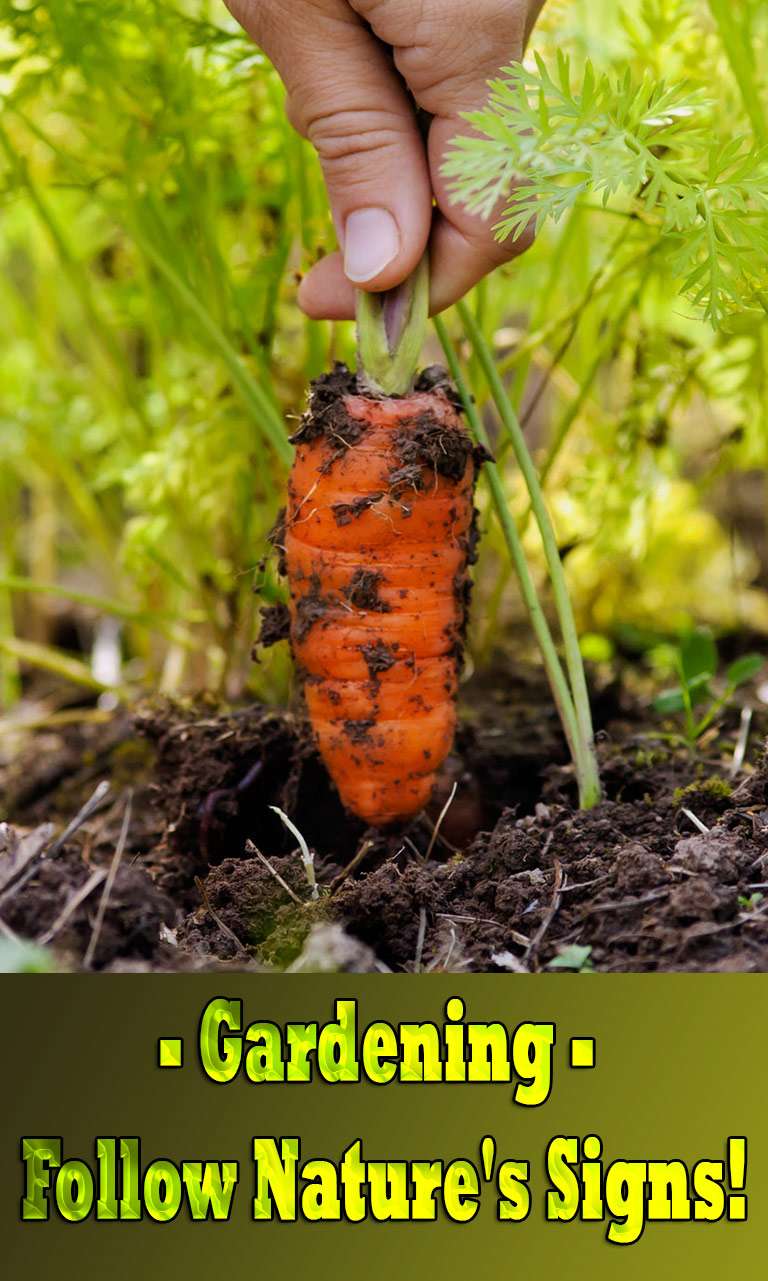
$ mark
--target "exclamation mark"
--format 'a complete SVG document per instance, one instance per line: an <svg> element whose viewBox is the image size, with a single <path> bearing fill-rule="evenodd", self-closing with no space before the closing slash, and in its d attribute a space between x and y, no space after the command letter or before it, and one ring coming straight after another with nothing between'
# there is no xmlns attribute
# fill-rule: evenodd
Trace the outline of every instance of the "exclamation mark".
<svg viewBox="0 0 768 1281"><path fill-rule="evenodd" d="M495 1157L495 1141L491 1136L485 1136L481 1143L481 1153L486 1181L490 1181L492 1177Z"/></svg>
<svg viewBox="0 0 768 1281"><path fill-rule="evenodd" d="M734 1191L744 1190L746 1182L746 1137L730 1137L728 1142L729 1187ZM747 1196L739 1196L729 1195L727 1215L729 1220L747 1220Z"/></svg>

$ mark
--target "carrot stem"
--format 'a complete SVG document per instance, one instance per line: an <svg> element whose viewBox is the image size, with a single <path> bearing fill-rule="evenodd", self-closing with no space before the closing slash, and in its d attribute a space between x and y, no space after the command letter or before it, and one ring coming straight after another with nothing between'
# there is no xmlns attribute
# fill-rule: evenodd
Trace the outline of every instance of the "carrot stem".
<svg viewBox="0 0 768 1281"><path fill-rule="evenodd" d="M574 617L555 536L537 473L516 414L496 369L491 352L473 315L465 302L459 302L458 311L481 365L501 420L516 456L529 496L532 511L538 525L551 582L563 640L566 666L574 703L578 731L575 761L579 778L580 803L582 808L589 808L602 798L594 741L594 735L585 674Z"/></svg>
<svg viewBox="0 0 768 1281"><path fill-rule="evenodd" d="M522 593L544 661L545 667L571 755L578 770L578 727L573 699L555 646L551 631L535 589L515 523L509 510L496 464L488 460L484 466L499 523L518 577ZM488 438L476 409L443 322L436 316L433 322L444 350L449 369L461 397L471 432L477 442L489 448Z"/></svg>
<svg viewBox="0 0 768 1281"><path fill-rule="evenodd" d="M428 259L425 255L411 276L395 289L378 293L356 289L356 312L358 343L358 377L366 388L379 396L405 395L411 388L415 371L425 336L428 315L429 277Z"/></svg>

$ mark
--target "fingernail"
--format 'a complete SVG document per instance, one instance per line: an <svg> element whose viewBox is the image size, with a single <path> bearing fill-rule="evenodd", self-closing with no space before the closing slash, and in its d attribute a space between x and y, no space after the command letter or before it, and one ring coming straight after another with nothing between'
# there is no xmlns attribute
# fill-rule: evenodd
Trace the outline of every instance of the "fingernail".
<svg viewBox="0 0 768 1281"><path fill-rule="evenodd" d="M376 277L396 256L400 249L400 236L398 226L392 214L384 209L372 207L353 211L346 219L344 231L344 271L349 280L357 284L362 284Z"/></svg>

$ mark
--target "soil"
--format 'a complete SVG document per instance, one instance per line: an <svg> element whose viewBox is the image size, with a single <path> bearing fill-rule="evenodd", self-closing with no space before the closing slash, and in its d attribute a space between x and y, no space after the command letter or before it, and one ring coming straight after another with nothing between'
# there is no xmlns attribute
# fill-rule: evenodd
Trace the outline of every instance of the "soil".
<svg viewBox="0 0 768 1281"><path fill-rule="evenodd" d="M0 927L2 951L23 964L25 939L45 944L54 968L84 968L106 971L232 969L514 971L768 971L768 794L768 770L762 748L768 715L756 700L745 759L732 781L729 777L740 726L739 708L727 712L695 752L659 738L659 719L615 681L593 692L605 801L581 813L548 690L537 673L506 671L466 684L456 745L428 814L392 831L368 830L345 814L299 718L255 705L238 709L147 703L131 715L83 709L83 719L0 738ZM285 811L314 854L315 898L294 836L269 806ZM104 779L110 788L91 813L72 823ZM435 825L455 782L457 789L435 838Z"/></svg>

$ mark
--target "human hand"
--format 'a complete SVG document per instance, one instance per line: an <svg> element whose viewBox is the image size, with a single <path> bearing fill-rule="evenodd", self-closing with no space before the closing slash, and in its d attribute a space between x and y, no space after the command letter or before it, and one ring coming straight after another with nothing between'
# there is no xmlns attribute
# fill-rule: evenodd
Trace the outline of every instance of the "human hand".
<svg viewBox="0 0 768 1281"><path fill-rule="evenodd" d="M449 142L468 127L460 114L486 105L488 79L519 58L544 0L320 0L226 0L227 6L275 66L287 89L286 108L290 122L318 151L341 250L319 261L303 279L298 296L302 309L312 318L345 319L354 316L354 289L384 290L397 286L415 269L429 241L431 270L430 310L434 313L455 302L494 267L518 255L531 241L523 234L515 243L495 241L490 223L451 202L440 168ZM420 107L433 116L425 143L407 88Z"/></svg>

